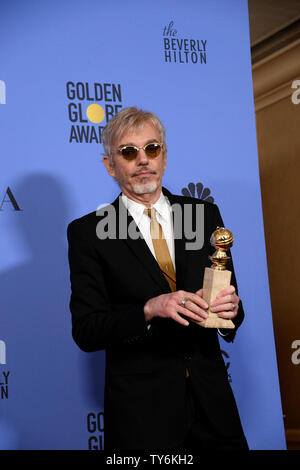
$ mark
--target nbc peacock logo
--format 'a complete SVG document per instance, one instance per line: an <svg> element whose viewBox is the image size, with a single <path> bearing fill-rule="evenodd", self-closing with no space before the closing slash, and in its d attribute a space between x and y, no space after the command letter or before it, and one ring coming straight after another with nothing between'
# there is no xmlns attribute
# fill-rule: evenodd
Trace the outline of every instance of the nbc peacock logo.
<svg viewBox="0 0 300 470"><path fill-rule="evenodd" d="M182 188L182 195L189 197L195 197L205 201L213 203L214 202L214 198L210 195L211 193L210 189L206 187L200 182L196 183L190 182L187 186L187 187Z"/></svg>

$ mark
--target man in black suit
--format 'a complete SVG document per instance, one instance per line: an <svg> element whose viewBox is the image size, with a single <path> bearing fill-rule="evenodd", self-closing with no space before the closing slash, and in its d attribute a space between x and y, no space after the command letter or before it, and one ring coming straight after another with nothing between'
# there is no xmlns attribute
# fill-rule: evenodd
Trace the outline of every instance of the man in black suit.
<svg viewBox="0 0 300 470"><path fill-rule="evenodd" d="M217 449L248 449L219 345L218 335L231 342L244 316L242 305L236 291L236 283L232 264L232 286L220 292L211 307L220 317L233 320L236 329L219 331L201 327L193 321L203 321L207 316L207 305L202 296L201 286L205 267L210 265L208 257L211 253L210 236L217 226L224 225L216 205L193 198L173 195L162 186L162 179L166 166L167 152L164 127L154 114L132 107L121 110L106 126L103 136L105 154L103 161L108 173L119 182L122 193L110 206L73 221L68 228L69 254L72 293L70 303L73 339L84 352L106 349L105 397L105 449L185 449L194 450Z"/></svg>

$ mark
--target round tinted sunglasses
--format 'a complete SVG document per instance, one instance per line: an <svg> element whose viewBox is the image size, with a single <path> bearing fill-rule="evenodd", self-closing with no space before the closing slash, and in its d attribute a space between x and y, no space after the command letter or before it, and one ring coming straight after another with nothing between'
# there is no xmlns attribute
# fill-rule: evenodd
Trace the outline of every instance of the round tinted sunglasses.
<svg viewBox="0 0 300 470"><path fill-rule="evenodd" d="M112 151L112 153L118 152L127 160L132 160L136 158L140 149L143 149L148 157L151 158L156 158L160 153L163 147L163 143L151 142L142 147L139 147L131 145L125 145L121 146L117 149Z"/></svg>

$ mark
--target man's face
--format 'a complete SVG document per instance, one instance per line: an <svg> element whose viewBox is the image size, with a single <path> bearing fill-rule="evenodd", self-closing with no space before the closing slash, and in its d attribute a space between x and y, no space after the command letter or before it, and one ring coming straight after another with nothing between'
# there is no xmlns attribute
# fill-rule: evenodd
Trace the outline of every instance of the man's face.
<svg viewBox="0 0 300 470"><path fill-rule="evenodd" d="M162 185L162 178L166 165L166 154L164 148L156 158L149 158L143 149L140 149L136 158L128 162L119 152L113 153L112 165L107 157L104 158L104 163L110 175L114 177L118 182L123 193L130 198L134 200L149 200L149 195L152 195L154 200L160 194ZM144 147L147 143L156 142L160 142L160 137L158 132L152 124L145 122L142 128L136 129L131 132L126 133L117 141L113 143L112 150L117 149L123 145L133 145L137 147Z"/></svg>

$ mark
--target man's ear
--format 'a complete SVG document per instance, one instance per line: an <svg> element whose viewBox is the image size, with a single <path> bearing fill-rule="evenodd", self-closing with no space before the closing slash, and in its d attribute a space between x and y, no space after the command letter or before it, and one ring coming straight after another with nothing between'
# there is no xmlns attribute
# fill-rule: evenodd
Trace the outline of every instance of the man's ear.
<svg viewBox="0 0 300 470"><path fill-rule="evenodd" d="M106 155L104 155L103 158L103 162L110 176L115 177L115 172L113 164L110 158Z"/></svg>
<svg viewBox="0 0 300 470"><path fill-rule="evenodd" d="M164 151L163 160L163 169L166 170L166 163L167 157L167 153L168 152Z"/></svg>

